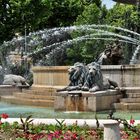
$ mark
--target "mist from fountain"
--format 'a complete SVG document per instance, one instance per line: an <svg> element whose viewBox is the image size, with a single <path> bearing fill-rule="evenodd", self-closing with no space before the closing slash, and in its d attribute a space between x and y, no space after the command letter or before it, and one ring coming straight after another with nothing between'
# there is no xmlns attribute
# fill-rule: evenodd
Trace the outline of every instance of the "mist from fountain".
<svg viewBox="0 0 140 140"><path fill-rule="evenodd" d="M98 40L113 41L117 39L121 42L133 44L139 46L140 42L139 37L140 39L140 34L137 33L133 31L119 27L112 26L108 25L97 25L93 24L91 25L85 25L75 26L65 27L61 27L50 29L46 29L35 32L29 33L28 37L27 35L26 38L27 43L26 41L27 48L36 48L33 52L29 52L28 50L27 57L34 57L32 56L37 55L40 53L44 52L47 54L46 55L53 52L58 49L67 48L65 47L70 47L71 44L83 41L92 40ZM60 36L62 32L66 32L69 34L73 33L74 31L82 33L83 32L87 33L85 34L87 35L80 35L77 37L72 39L68 39L64 41L58 42L60 41L47 45L46 43L48 39L60 34ZM25 38L24 36L20 36L16 38L13 38L11 41L5 42L0 46L0 48L12 46L14 47L18 45L22 48L26 47L25 46ZM139 49L135 49L134 53L131 60L136 58L135 56L138 54ZM133 35L135 38L125 35L122 35L128 33L129 35ZM136 60L132 60L130 64L136 63ZM121 33L114 33L115 31L119 31Z"/></svg>

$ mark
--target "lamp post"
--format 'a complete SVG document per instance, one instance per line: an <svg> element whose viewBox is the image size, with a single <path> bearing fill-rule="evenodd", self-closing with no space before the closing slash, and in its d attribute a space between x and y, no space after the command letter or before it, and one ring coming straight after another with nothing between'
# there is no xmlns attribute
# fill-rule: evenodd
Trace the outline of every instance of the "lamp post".
<svg viewBox="0 0 140 140"><path fill-rule="evenodd" d="M27 55L27 45L26 34L27 36L26 27L26 23L25 25L25 55Z"/></svg>
<svg viewBox="0 0 140 140"><path fill-rule="evenodd" d="M24 59L25 71L25 76L27 76L28 72L28 66L27 62L28 64L27 59L27 31L26 22L25 24L25 44L24 48L25 46L24 51L24 56L23 54Z"/></svg>

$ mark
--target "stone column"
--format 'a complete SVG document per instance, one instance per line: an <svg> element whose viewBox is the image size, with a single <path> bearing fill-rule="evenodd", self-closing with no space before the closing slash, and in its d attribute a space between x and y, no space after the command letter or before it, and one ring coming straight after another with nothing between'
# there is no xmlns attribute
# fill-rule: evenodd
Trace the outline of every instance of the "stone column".
<svg viewBox="0 0 140 140"><path fill-rule="evenodd" d="M104 140L121 140L120 134L120 130L119 125L117 121L109 120L111 121L103 123L104 125Z"/></svg>

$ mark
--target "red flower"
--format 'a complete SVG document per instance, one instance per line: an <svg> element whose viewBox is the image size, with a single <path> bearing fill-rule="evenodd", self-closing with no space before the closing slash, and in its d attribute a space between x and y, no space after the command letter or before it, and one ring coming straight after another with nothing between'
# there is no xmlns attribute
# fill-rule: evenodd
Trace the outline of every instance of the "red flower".
<svg viewBox="0 0 140 140"><path fill-rule="evenodd" d="M77 138L77 134L75 133L73 133L73 138L76 139Z"/></svg>
<svg viewBox="0 0 140 140"><path fill-rule="evenodd" d="M135 121L132 117L131 115L130 123L132 126L135 122Z"/></svg>
<svg viewBox="0 0 140 140"><path fill-rule="evenodd" d="M4 113L2 115L1 113L1 117L4 119L6 119L10 116L8 114Z"/></svg>
<svg viewBox="0 0 140 140"><path fill-rule="evenodd" d="M62 131L55 131L53 134L55 138L59 138L62 133Z"/></svg>
<svg viewBox="0 0 140 140"><path fill-rule="evenodd" d="M135 139L134 137L134 140L138 140L140 139L136 137Z"/></svg>

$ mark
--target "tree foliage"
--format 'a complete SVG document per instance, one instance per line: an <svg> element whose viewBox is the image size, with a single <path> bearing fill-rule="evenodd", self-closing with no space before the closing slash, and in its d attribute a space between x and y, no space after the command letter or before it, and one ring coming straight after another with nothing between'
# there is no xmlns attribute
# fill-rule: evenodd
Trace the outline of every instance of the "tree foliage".
<svg viewBox="0 0 140 140"><path fill-rule="evenodd" d="M128 5L116 4L112 9L108 9L101 4L101 0L0 0L0 45L5 41L12 39L16 33L20 33L20 35L25 35L25 27L27 32L27 33L36 31L42 29L46 28L50 28L64 26L78 25L89 24L106 24L123 27L132 30L139 32L140 26L139 22L140 22L139 14L136 6ZM92 61L99 52L103 49L104 45L104 41L90 40L91 41L86 41L79 43L73 45L73 47L67 50L67 57L66 61L69 63L73 63L77 61L81 61L88 62ZM75 33L71 36L78 36L80 33ZM81 37L82 36L87 33L80 32ZM3 53L4 55L4 50Z"/></svg>
<svg viewBox="0 0 140 140"><path fill-rule="evenodd" d="M89 63L95 60L96 56L98 55L100 51L98 50L102 50L103 45L104 43L103 41L93 40L87 40L85 41L79 45L78 43L73 45L73 47L67 50L68 57L67 59L73 63L77 61L82 61L86 63ZM105 17L107 13L107 11L106 7L103 7L103 9L99 7L98 7L96 3L92 3L86 6L85 7L84 11L79 15L78 16L75 23L76 25L80 25L97 24L104 23L105 21ZM87 32L80 32L80 33L76 33L78 37L79 34L81 35L79 36L84 36L86 34L91 34ZM94 31L93 33L95 33ZM74 57L75 56L77 57Z"/></svg>
<svg viewBox="0 0 140 140"><path fill-rule="evenodd" d="M47 20L51 13L49 9L50 9L50 5L48 1L48 0L43 1L41 0L5 0L1 0L1 7L0 14L2 15L1 18L0 26L1 30L0 34L1 44L4 40L8 40L12 38L15 34L15 33L20 32L21 35L24 34L25 25L26 25L27 31L27 32L36 30L41 28L45 21Z"/></svg>
<svg viewBox="0 0 140 140"><path fill-rule="evenodd" d="M139 26L138 23L138 17L136 7L135 7L131 5L126 5L128 6L124 5L117 4L113 7L115 8L110 9L108 12L107 17L106 15L106 20L107 24L115 26L118 26L130 29L133 30L137 30L135 29Z"/></svg>

